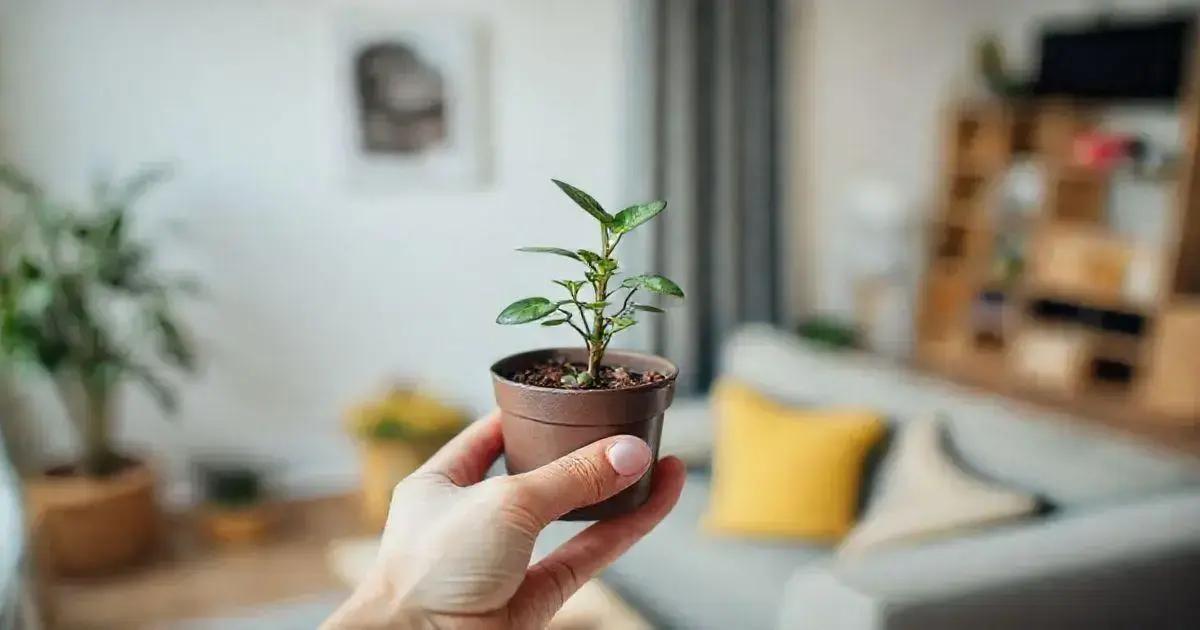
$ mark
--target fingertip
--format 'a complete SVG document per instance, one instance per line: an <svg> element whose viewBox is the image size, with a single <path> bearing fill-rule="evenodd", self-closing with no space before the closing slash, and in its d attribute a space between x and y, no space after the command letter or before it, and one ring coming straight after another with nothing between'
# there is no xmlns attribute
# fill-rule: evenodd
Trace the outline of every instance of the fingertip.
<svg viewBox="0 0 1200 630"><path fill-rule="evenodd" d="M645 506L648 512L665 516L674 506L681 494L686 478L686 467L678 457L668 456L659 460L655 466L651 495Z"/></svg>
<svg viewBox="0 0 1200 630"><path fill-rule="evenodd" d="M656 465L655 470L656 479L660 479L666 482L674 483L677 482L681 487L686 477L686 466L682 460L674 456L667 456L659 460Z"/></svg>
<svg viewBox="0 0 1200 630"><path fill-rule="evenodd" d="M683 461L678 457L673 455L669 455L661 458L658 463L658 466L664 469L671 470L674 472L684 472L686 467Z"/></svg>

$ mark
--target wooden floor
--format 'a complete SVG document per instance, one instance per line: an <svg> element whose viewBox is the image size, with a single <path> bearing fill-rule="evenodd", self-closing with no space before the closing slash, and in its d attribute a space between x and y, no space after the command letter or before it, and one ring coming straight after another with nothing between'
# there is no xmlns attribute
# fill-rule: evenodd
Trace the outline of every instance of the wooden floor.
<svg viewBox="0 0 1200 630"><path fill-rule="evenodd" d="M238 549L219 549L206 542L197 532L190 517L182 516L171 519L170 534L162 557L126 574L101 580L62 582L51 585L47 594L52 611L52 628L71 630L107 630L162 627L173 621L233 613L242 608L345 589L330 572L326 563L327 544L332 540L366 533L359 519L358 503L351 497L335 497L280 505L282 527L273 541L257 547Z"/></svg>

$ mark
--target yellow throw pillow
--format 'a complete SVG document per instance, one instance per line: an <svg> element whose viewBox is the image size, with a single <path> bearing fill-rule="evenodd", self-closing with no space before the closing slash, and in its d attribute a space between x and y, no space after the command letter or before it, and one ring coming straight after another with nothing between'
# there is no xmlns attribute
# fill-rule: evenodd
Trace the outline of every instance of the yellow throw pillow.
<svg viewBox="0 0 1200 630"><path fill-rule="evenodd" d="M767 537L795 537L832 542L844 536L854 524L865 460L870 450L885 433L885 426L878 413L854 410L812 410L787 407L773 401L746 386L727 381L717 385L713 396L717 426L714 444L712 487L706 525L711 531Z"/></svg>

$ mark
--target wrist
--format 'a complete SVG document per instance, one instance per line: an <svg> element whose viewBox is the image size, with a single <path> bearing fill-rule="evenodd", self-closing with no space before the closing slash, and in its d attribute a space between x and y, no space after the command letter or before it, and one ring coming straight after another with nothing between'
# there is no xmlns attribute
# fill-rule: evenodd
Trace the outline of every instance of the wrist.
<svg viewBox="0 0 1200 630"><path fill-rule="evenodd" d="M354 590L349 598L323 625L321 630L338 630L386 628L395 628L403 630L425 630L433 627L428 618L411 597L411 590L403 587L381 572L373 570Z"/></svg>

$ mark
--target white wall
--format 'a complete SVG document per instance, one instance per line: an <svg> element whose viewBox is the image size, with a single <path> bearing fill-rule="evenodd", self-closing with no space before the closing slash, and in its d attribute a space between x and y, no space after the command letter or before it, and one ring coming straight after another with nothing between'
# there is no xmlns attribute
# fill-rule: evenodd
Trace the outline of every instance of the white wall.
<svg viewBox="0 0 1200 630"><path fill-rule="evenodd" d="M890 182L922 211L927 211L939 168L941 107L970 88L974 41L978 35L990 31L1000 33L1014 62L1021 66L1030 65L1038 23L1048 18L1079 15L1103 9L1152 10L1189 3L1154 0L1109 1L1087 0L791 0L789 22L794 37L788 48L789 135L793 150L788 157L791 182L787 194L791 222L790 305L794 314L816 311L850 314L853 293L838 270L845 267L853 245L838 237L838 223L844 216L851 189L868 179Z"/></svg>
<svg viewBox="0 0 1200 630"><path fill-rule="evenodd" d="M573 271L565 261L516 255L517 245L592 246L591 220L547 182L552 176L574 181L614 204L625 201L626 94L624 88L636 49L628 44L631 1L562 0L338 2L331 0L30 0L0 2L0 152L64 195L75 195L96 170L126 171L150 160L176 164L177 177L145 205L148 213L183 217L189 239L170 252L171 262L196 269L208 287L209 297L187 313L202 344L203 372L184 388L182 417L168 425L141 395L130 396L123 416L125 437L177 465L192 451L235 448L273 458L284 466L284 481L304 485L344 481L354 468L352 446L341 430L340 411L393 375L418 379L479 413L492 405L487 367L494 359L518 349L573 342L561 329L501 328L492 323L499 309L513 299L546 292L549 274ZM336 22L341 7L384 4L402 13L470 14L489 31L493 181L478 191L360 195L344 186L338 125L345 100L337 75ZM626 266L638 269L647 258L635 248L626 252Z"/></svg>

